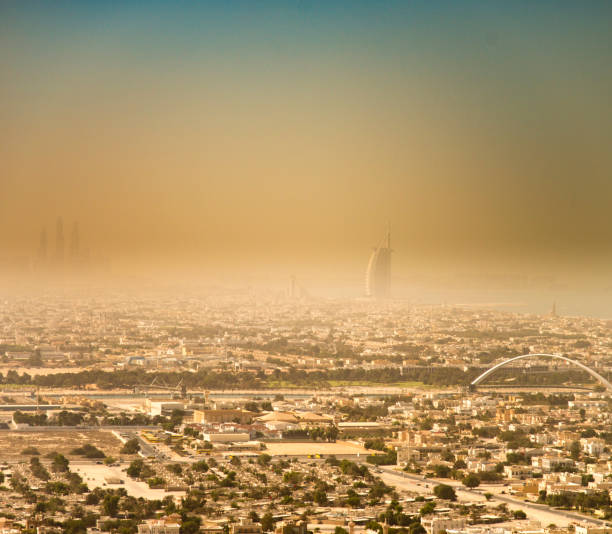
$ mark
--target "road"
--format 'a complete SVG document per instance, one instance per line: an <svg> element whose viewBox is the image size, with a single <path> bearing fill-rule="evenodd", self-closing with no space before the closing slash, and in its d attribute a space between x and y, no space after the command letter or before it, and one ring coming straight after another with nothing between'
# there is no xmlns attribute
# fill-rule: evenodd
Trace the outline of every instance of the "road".
<svg viewBox="0 0 612 534"><path fill-rule="evenodd" d="M459 501L480 502L486 501L484 494L487 490L479 489L468 489L457 481L445 479L432 479L400 471L396 471L394 467L381 467L381 472L377 473L386 484L396 486L400 488L421 493L433 493L433 487L438 484L446 484L454 488ZM573 512L551 508L545 505L523 501L510 496L496 494L488 501L493 505L504 503L512 510L523 510L527 515L529 519L538 520L544 527L552 523L558 526L566 526L574 522L589 523L595 525L607 525L605 521L588 516Z"/></svg>

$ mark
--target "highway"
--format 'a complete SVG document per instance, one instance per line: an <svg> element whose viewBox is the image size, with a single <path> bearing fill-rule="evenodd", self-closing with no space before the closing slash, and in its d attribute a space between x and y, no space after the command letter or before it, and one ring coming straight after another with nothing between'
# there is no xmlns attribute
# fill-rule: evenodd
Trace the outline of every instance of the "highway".
<svg viewBox="0 0 612 534"><path fill-rule="evenodd" d="M433 479L401 471L396 471L394 467L380 467L378 474L386 484L395 486L412 491L417 491L421 493L433 493L433 486L440 484L446 484L453 487L460 501L485 502L484 489L471 489L467 488L457 481L445 479ZM598 519L575 512L556 509L545 505L525 501L506 495L495 494L489 502L494 505L504 503L512 510L522 510L527 514L528 518L540 521L544 527L552 523L558 526L568 525L573 522L587 523L600 526L607 525L606 521Z"/></svg>

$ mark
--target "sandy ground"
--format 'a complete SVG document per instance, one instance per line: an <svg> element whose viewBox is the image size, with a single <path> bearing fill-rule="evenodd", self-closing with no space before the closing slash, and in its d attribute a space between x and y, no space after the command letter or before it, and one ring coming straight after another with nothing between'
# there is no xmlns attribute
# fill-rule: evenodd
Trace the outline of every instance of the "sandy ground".
<svg viewBox="0 0 612 534"><path fill-rule="evenodd" d="M367 456L371 452L361 446L351 442L343 441L338 441L334 443L321 442L277 443L266 443L267 448L264 452L272 456L286 455L290 456L327 455L354 455Z"/></svg>
<svg viewBox="0 0 612 534"><path fill-rule="evenodd" d="M16 431L0 432L0 460L13 460L19 458L24 459L20 452L28 446L36 447L42 455L55 451L64 454L70 459L79 457L69 454L72 450L85 444L89 443L101 449L106 455L117 456L122 445L118 438L109 431L88 431L76 430L72 432L61 431L21 432Z"/></svg>
<svg viewBox="0 0 612 534"><path fill-rule="evenodd" d="M93 463L80 463L71 465L71 470L76 472L82 476L85 482L91 490L96 487L119 488L125 488L128 494L138 498L141 497L148 499L162 499L168 495L177 496L184 496L185 492L167 492L162 489L151 489L145 482L137 481L127 476L123 469L126 469L128 464L125 463L120 466L110 466L100 465ZM108 477L121 479L124 483L122 484L109 484L105 481Z"/></svg>

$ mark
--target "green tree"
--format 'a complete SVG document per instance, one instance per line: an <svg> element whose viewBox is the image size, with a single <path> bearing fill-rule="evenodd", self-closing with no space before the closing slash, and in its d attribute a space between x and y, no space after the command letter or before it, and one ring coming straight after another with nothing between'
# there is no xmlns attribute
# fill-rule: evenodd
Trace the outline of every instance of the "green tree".
<svg viewBox="0 0 612 534"><path fill-rule="evenodd" d="M256 402L252 401L245 403L245 410L252 412L258 413L260 410L259 406Z"/></svg>
<svg viewBox="0 0 612 534"><path fill-rule="evenodd" d="M275 523L272 515L270 512L266 512L261 518L261 522L262 530L265 532L273 531Z"/></svg>
<svg viewBox="0 0 612 534"><path fill-rule="evenodd" d="M469 473L466 477L463 478L462 482L466 487L470 488L474 488L480 485L480 479L477 475L473 473Z"/></svg>
<svg viewBox="0 0 612 534"><path fill-rule="evenodd" d="M140 446L139 442L137 438L132 438L127 441L124 445L120 451L123 454L135 454L139 452L140 450Z"/></svg>
<svg viewBox="0 0 612 534"><path fill-rule="evenodd" d="M144 466L144 463L142 459L137 459L132 461L126 471L127 475L133 478L137 478L140 477Z"/></svg>
<svg viewBox="0 0 612 534"><path fill-rule="evenodd" d="M334 442L336 441L339 434L339 429L334 425L330 425L325 431L325 438L330 442Z"/></svg>
<svg viewBox="0 0 612 534"><path fill-rule="evenodd" d="M207 462L203 459L198 461L193 464L192 463L192 468L194 471L201 472L205 472L209 470L209 466Z"/></svg>
<svg viewBox="0 0 612 534"><path fill-rule="evenodd" d="M50 476L48 472L41 463L38 457L32 457L30 461L30 470L33 476L45 481L49 480Z"/></svg>
<svg viewBox="0 0 612 534"><path fill-rule="evenodd" d="M449 467L443 464L437 464L433 466L434 472L436 478L447 478L451 475L450 474L451 471Z"/></svg>
<svg viewBox="0 0 612 534"><path fill-rule="evenodd" d="M569 449L570 451L570 455L573 460L578 460L580 456L581 449L580 448L580 443L577 441L573 441L570 445Z"/></svg>
<svg viewBox="0 0 612 534"><path fill-rule="evenodd" d="M361 506L361 500L359 496L353 489L349 489L347 492L347 501L346 501L349 506L353 508L360 508Z"/></svg>
<svg viewBox="0 0 612 534"><path fill-rule="evenodd" d="M328 501L327 494L324 490L320 489L318 489L314 491L313 496L313 500L317 505L322 506L326 505Z"/></svg>
<svg viewBox="0 0 612 534"><path fill-rule="evenodd" d="M54 454L52 462L51 467L54 472L67 472L69 469L69 461L64 455L57 453Z"/></svg>
<svg viewBox="0 0 612 534"><path fill-rule="evenodd" d="M74 412L71 412L64 410L57 415L57 421L58 425L63 426L77 426L83 422L83 414Z"/></svg>
<svg viewBox="0 0 612 534"><path fill-rule="evenodd" d="M200 516L189 516L184 519L181 525L180 530L180 534L198 534L200 530L201 520Z"/></svg>
<svg viewBox="0 0 612 534"><path fill-rule="evenodd" d="M114 518L117 514L119 509L119 501L120 499L118 495L107 494L104 498L102 508L103 514Z"/></svg>
<svg viewBox="0 0 612 534"><path fill-rule="evenodd" d="M98 505L100 501L100 496L98 493L94 492L89 492L86 497L85 502L88 505Z"/></svg>
<svg viewBox="0 0 612 534"><path fill-rule="evenodd" d="M66 495L70 494L70 489L69 485L60 481L55 482L47 482L45 489L48 493L53 493L59 495Z"/></svg>
<svg viewBox="0 0 612 534"><path fill-rule="evenodd" d="M159 477L152 477L147 480L147 484L152 488L157 488L161 487L165 484L165 480L163 478Z"/></svg>
<svg viewBox="0 0 612 534"><path fill-rule="evenodd" d="M435 496L441 499L455 501L457 497L454 488L445 484L441 484L434 487L433 491Z"/></svg>
<svg viewBox="0 0 612 534"><path fill-rule="evenodd" d="M99 449L93 445L88 443L80 447L76 448L71 451L72 454L86 457L92 459L104 458L105 456L104 452Z"/></svg>
<svg viewBox="0 0 612 534"><path fill-rule="evenodd" d="M426 503L423 507L422 506L419 512L422 516L434 513L435 507L435 503L430 501L430 502Z"/></svg>

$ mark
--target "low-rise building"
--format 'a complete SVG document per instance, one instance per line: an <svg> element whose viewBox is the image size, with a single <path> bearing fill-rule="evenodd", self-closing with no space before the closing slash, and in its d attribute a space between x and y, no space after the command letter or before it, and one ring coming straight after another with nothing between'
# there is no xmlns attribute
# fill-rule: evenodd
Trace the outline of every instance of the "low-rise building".
<svg viewBox="0 0 612 534"><path fill-rule="evenodd" d="M426 530L428 534L438 534L443 531L463 529L467 523L466 518L462 517L433 516L431 517L425 517L421 519L421 523Z"/></svg>
<svg viewBox="0 0 612 534"><path fill-rule="evenodd" d="M173 514L171 515L162 517L158 519L150 519L138 525L138 534L180 534L181 519L178 514Z"/></svg>

